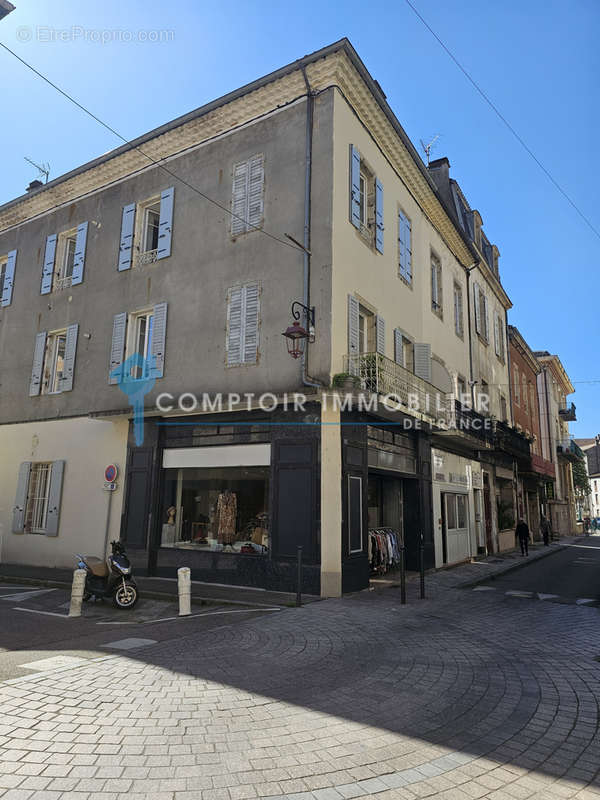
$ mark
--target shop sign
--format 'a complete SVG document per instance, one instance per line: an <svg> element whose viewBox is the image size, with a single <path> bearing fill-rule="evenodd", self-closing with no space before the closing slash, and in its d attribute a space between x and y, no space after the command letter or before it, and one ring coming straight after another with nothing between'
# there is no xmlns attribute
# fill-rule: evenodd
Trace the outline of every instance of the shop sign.
<svg viewBox="0 0 600 800"><path fill-rule="evenodd" d="M455 483L463 485L468 485L468 480L467 476L459 473L454 473L450 472L449 479L450 483Z"/></svg>

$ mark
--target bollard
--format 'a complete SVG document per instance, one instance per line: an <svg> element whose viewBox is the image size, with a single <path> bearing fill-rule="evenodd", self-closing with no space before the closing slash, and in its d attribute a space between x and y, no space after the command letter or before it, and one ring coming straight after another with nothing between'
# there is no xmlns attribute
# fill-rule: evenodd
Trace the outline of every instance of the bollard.
<svg viewBox="0 0 600 800"><path fill-rule="evenodd" d="M301 593L302 591L302 546L297 546L297 586L296 603L296 607L301 607L302 603Z"/></svg>
<svg viewBox="0 0 600 800"><path fill-rule="evenodd" d="M68 617L77 617L81 616L82 610L82 604L85 586L86 576L86 569L74 569L71 595L69 612Z"/></svg>
<svg viewBox="0 0 600 800"><path fill-rule="evenodd" d="M406 585L405 562L405 547L403 542L400 547L400 580L401 600L401 604L406 604Z"/></svg>
<svg viewBox="0 0 600 800"><path fill-rule="evenodd" d="M182 567L177 570L178 580L179 610L179 616L191 615L191 571L189 567Z"/></svg>
<svg viewBox="0 0 600 800"><path fill-rule="evenodd" d="M422 532L420 538L420 598L425 600L425 569L424 546L424 540Z"/></svg>

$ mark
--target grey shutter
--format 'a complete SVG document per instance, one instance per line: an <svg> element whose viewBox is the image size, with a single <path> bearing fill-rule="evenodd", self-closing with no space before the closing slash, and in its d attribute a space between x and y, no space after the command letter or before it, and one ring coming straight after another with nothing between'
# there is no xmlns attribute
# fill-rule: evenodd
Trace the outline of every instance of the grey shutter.
<svg viewBox="0 0 600 800"><path fill-rule="evenodd" d="M163 302L154 306L153 315L153 320L152 337L150 349L151 362L150 375L155 378L162 378L164 373L165 351L166 336L167 316L167 303Z"/></svg>
<svg viewBox="0 0 600 800"><path fill-rule="evenodd" d="M44 361L47 333L44 331L36 334L32 371L29 394L29 396L36 396L40 394L40 390Z"/></svg>
<svg viewBox="0 0 600 800"><path fill-rule="evenodd" d="M47 294L51 292L52 288L57 240L57 235L54 234L47 237L44 260L40 294Z"/></svg>
<svg viewBox="0 0 600 800"><path fill-rule="evenodd" d="M473 288L474 300L475 322L475 328L477 333L481 335L481 319L479 295L480 295L479 284L475 282Z"/></svg>
<svg viewBox="0 0 600 800"><path fill-rule="evenodd" d="M1 306L4 307L10 305L12 301L12 296L14 281L14 277L16 264L17 250L13 250L8 253L8 258L5 273L3 287L0 287L1 295Z"/></svg>
<svg viewBox="0 0 600 800"><path fill-rule="evenodd" d="M19 470L15 502L13 510L12 533L24 533L25 512L27 501L30 474L31 470L31 462L24 462L20 464Z"/></svg>
<svg viewBox="0 0 600 800"><path fill-rule="evenodd" d="M359 353L359 304L357 299L352 295L348 295L348 354L351 356L357 356Z"/></svg>
<svg viewBox="0 0 600 800"><path fill-rule="evenodd" d="M377 251L383 254L384 250L384 223L383 200L383 185L376 177L375 184L375 224L376 228L375 233L375 241Z"/></svg>
<svg viewBox="0 0 600 800"><path fill-rule="evenodd" d="M122 367L125 345L125 339L127 323L127 313L121 313L114 316L113 325L113 330L111 346L109 381L110 384L116 384L120 383L122 376L122 371L118 367Z"/></svg>
<svg viewBox="0 0 600 800"><path fill-rule="evenodd" d="M263 221L264 199L264 160L262 154L251 158L249 164L248 199L248 216L249 228L253 226L259 227Z"/></svg>
<svg viewBox="0 0 600 800"><path fill-rule="evenodd" d="M131 268L133 249L134 228L136 207L135 203L123 206L122 213L122 218L118 265L118 270L123 271Z"/></svg>
<svg viewBox="0 0 600 800"><path fill-rule="evenodd" d="M83 282L88 224L87 220L78 226L77 231L72 278L72 285L77 285Z"/></svg>
<svg viewBox="0 0 600 800"><path fill-rule="evenodd" d="M350 220L355 227L360 229L360 152L352 145L350 145Z"/></svg>
<svg viewBox="0 0 600 800"><path fill-rule="evenodd" d="M483 313L482 324L485 340L489 342L489 325L488 306L487 297L482 291L481 295L483 302Z"/></svg>
<svg viewBox="0 0 600 800"><path fill-rule="evenodd" d="M51 467L47 514L45 534L48 536L54 537L58 535L58 525L59 523L62 487L65 461L60 460L52 463Z"/></svg>
<svg viewBox="0 0 600 800"><path fill-rule="evenodd" d="M170 187L161 193L158 244L157 259L165 258L171 255L172 228L173 222L174 187Z"/></svg>
<svg viewBox="0 0 600 800"><path fill-rule="evenodd" d="M412 279L411 248L411 221L401 212L399 212L398 221L399 257L399 264L400 274L410 283Z"/></svg>
<svg viewBox="0 0 600 800"><path fill-rule="evenodd" d="M397 327L394 331L394 359L397 364L404 366L403 337L401 332Z"/></svg>
<svg viewBox="0 0 600 800"><path fill-rule="evenodd" d="M431 382L431 346L427 343L413 343L414 365L414 374L428 382Z"/></svg>
<svg viewBox="0 0 600 800"><path fill-rule="evenodd" d="M237 235L245 232L247 228L248 183L249 162L245 161L235 165L233 173L232 194L232 212L231 231L232 235Z"/></svg>
<svg viewBox="0 0 600 800"><path fill-rule="evenodd" d="M60 391L71 391L73 387L73 382L75 363L78 333L78 324L72 324L67 328L65 350L64 367L63 376L60 383Z"/></svg>
<svg viewBox="0 0 600 800"><path fill-rule="evenodd" d="M227 311L227 340L226 344L227 356L227 365L233 365L241 363L242 357L242 329L243 287L239 286L230 289L228 294Z"/></svg>
<svg viewBox="0 0 600 800"><path fill-rule="evenodd" d="M243 347L242 354L244 363L256 363L257 359L258 349L259 313L259 288L258 283L244 287L244 305L243 312L244 316L243 333Z"/></svg>
<svg viewBox="0 0 600 800"><path fill-rule="evenodd" d="M385 321L381 316L377 315L376 318L376 345L377 353L381 355L385 355Z"/></svg>

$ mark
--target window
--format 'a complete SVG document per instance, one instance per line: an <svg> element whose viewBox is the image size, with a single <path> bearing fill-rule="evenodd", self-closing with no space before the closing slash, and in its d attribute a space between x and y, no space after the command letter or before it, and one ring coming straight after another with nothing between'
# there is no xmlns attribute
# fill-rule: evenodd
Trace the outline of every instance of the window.
<svg viewBox="0 0 600 800"><path fill-rule="evenodd" d="M446 509L446 516L445 521L447 530L463 530L467 528L467 514L466 495L462 494L443 493L443 497L445 501Z"/></svg>
<svg viewBox="0 0 600 800"><path fill-rule="evenodd" d="M411 225L410 219L401 211L398 212L398 253L399 275L404 280L410 285L412 282L412 244L411 240L412 236Z"/></svg>
<svg viewBox="0 0 600 800"><path fill-rule="evenodd" d="M394 361L409 371L414 373L414 343L401 329L397 328L394 331Z"/></svg>
<svg viewBox="0 0 600 800"><path fill-rule="evenodd" d="M45 533L47 522L51 467L51 463L33 463L31 467L25 515L25 533Z"/></svg>
<svg viewBox="0 0 600 800"><path fill-rule="evenodd" d="M169 187L157 195L138 203L130 203L122 208L121 230L118 261L118 271L129 270L133 265L140 266L171 256L174 198L174 187ZM136 256L134 261L133 256L135 251Z"/></svg>
<svg viewBox="0 0 600 800"><path fill-rule="evenodd" d="M0 258L0 300L1 300L7 269L8 262L8 258L9 257L5 256Z"/></svg>
<svg viewBox="0 0 600 800"><path fill-rule="evenodd" d="M60 392L62 381L65 371L65 362L67 331L63 330L48 334L46 344L41 392L43 394L51 394Z"/></svg>
<svg viewBox="0 0 600 800"><path fill-rule="evenodd" d="M132 365L130 369L130 377L134 379L146 379L150 374L154 320L154 315L153 310L141 312L131 315L130 320L130 337L127 348L126 357L139 356Z"/></svg>
<svg viewBox="0 0 600 800"><path fill-rule="evenodd" d="M502 319L499 314L496 314L494 318L494 331L495 353L501 361L504 361L505 354L504 347L504 324Z"/></svg>
<svg viewBox="0 0 600 800"><path fill-rule="evenodd" d="M262 226L264 207L264 157L261 153L234 165L233 170L231 211L232 209L231 231L233 237L253 230Z"/></svg>
<svg viewBox="0 0 600 800"><path fill-rule="evenodd" d="M359 305L358 327L359 335L359 354L375 352L376 348L375 343L375 315L361 305Z"/></svg>
<svg viewBox="0 0 600 800"><path fill-rule="evenodd" d="M487 297L484 292L480 289L479 294L479 310L481 323L480 334L483 339L486 343L489 341L488 318L488 310Z"/></svg>
<svg viewBox="0 0 600 800"><path fill-rule="evenodd" d="M350 149L350 221L370 246L374 246L378 252L384 253L383 191L383 186L366 163L357 149L351 144Z"/></svg>
<svg viewBox="0 0 600 800"><path fill-rule="evenodd" d="M500 400L501 418L503 422L508 422L507 403L506 399L501 392L499 398Z"/></svg>
<svg viewBox="0 0 600 800"><path fill-rule="evenodd" d="M522 395L524 411L527 413L529 412L528 397L528 389L526 376L523 373L522 380Z"/></svg>
<svg viewBox="0 0 600 800"><path fill-rule="evenodd" d="M164 373L168 303L162 302L151 308L130 313L124 312L117 314L113 319L113 330L110 354L109 384L118 384L125 380L137 380L149 378L162 378ZM127 364L125 374L123 364Z"/></svg>
<svg viewBox="0 0 600 800"><path fill-rule="evenodd" d="M442 317L443 311L442 282L441 262L437 256L432 253L431 256L431 297L432 309L438 316Z"/></svg>
<svg viewBox="0 0 600 800"><path fill-rule="evenodd" d="M359 180L359 214L361 225L366 226L367 224L367 188L368 184L366 176L361 172Z"/></svg>
<svg viewBox="0 0 600 800"><path fill-rule="evenodd" d="M467 383L465 378L459 375L457 378L457 387L458 399L464 406L470 402L470 394L467 393Z"/></svg>
<svg viewBox="0 0 600 800"><path fill-rule="evenodd" d="M143 239L142 248L142 253L148 253L152 251L156 251L158 247L158 242L160 218L160 202L157 201L144 208L143 230L142 235Z"/></svg>
<svg viewBox="0 0 600 800"><path fill-rule="evenodd" d="M482 379L480 385L480 390L478 394L477 401L477 410L481 413L485 412L489 413L490 410L489 405L489 386L487 382Z"/></svg>
<svg viewBox="0 0 600 800"><path fill-rule="evenodd" d="M532 418L535 422L536 416L536 396L534 384L530 384L529 387L530 412Z"/></svg>
<svg viewBox="0 0 600 800"><path fill-rule="evenodd" d="M463 338L464 334L463 307L463 296L462 289L458 283L454 283L454 316L455 332L458 337Z"/></svg>
<svg viewBox="0 0 600 800"><path fill-rule="evenodd" d="M233 287L228 290L227 301L227 319L226 358L228 366L237 366L243 364L256 364L258 359L260 313L260 288L258 283L252 283Z"/></svg>
<svg viewBox="0 0 600 800"><path fill-rule="evenodd" d="M57 249L57 267L55 271L55 275L53 287L53 291L69 288L72 284L75 262L77 235L77 228L67 232L61 233L58 238Z"/></svg>
<svg viewBox="0 0 600 800"><path fill-rule="evenodd" d="M514 377L513 381L514 389L514 401L516 405L520 405L520 384L519 371L517 366L515 366L513 371Z"/></svg>

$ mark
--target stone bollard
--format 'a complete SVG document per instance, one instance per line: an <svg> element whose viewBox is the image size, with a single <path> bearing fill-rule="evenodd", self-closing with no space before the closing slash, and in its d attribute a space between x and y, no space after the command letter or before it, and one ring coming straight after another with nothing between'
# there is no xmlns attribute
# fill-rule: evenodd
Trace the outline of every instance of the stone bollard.
<svg viewBox="0 0 600 800"><path fill-rule="evenodd" d="M84 591L85 587L86 575L87 574L85 569L74 569L73 578L70 605L68 617L77 617L81 616Z"/></svg>
<svg viewBox="0 0 600 800"><path fill-rule="evenodd" d="M179 610L179 616L191 615L191 571L189 567L182 567L177 570L178 580Z"/></svg>

